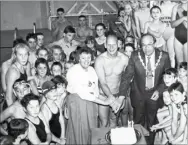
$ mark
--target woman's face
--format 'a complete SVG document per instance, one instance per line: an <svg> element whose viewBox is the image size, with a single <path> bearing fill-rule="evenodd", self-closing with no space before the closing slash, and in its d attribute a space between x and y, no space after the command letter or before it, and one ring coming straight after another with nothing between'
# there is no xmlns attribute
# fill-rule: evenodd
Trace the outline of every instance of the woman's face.
<svg viewBox="0 0 188 145"><path fill-rule="evenodd" d="M176 90L173 90L170 94L172 100L175 104L179 104L183 102L185 98L184 94Z"/></svg>
<svg viewBox="0 0 188 145"><path fill-rule="evenodd" d="M63 94L66 90L65 84L60 83L58 84L57 85L57 91L58 95L59 95Z"/></svg>
<svg viewBox="0 0 188 145"><path fill-rule="evenodd" d="M86 44L88 46L86 47L93 48L94 48L94 42L90 41Z"/></svg>
<svg viewBox="0 0 188 145"><path fill-rule="evenodd" d="M91 54L81 53L83 54L80 54L79 62L82 67L82 68L86 69L90 66L91 62Z"/></svg>
<svg viewBox="0 0 188 145"><path fill-rule="evenodd" d="M133 51L133 48L130 46L126 46L125 50L125 54L130 58Z"/></svg>
<svg viewBox="0 0 188 145"><path fill-rule="evenodd" d="M164 91L166 92L163 92L163 100L165 105L167 105L171 104L172 101L170 95L168 91Z"/></svg>
<svg viewBox="0 0 188 145"><path fill-rule="evenodd" d="M138 5L138 1L136 0L131 0L130 3L133 10L137 9L139 4Z"/></svg>
<svg viewBox="0 0 188 145"><path fill-rule="evenodd" d="M44 64L40 63L37 67L37 71L38 75L42 77L46 76L47 72L47 68L46 64Z"/></svg>
<svg viewBox="0 0 188 145"><path fill-rule="evenodd" d="M55 88L51 90L46 94L46 97L51 100L54 100L54 102L57 98L58 92L57 94L57 89Z"/></svg>
<svg viewBox="0 0 188 145"><path fill-rule="evenodd" d="M40 111L40 107L39 102L38 100L31 100L27 106L26 109L28 114L33 117L37 117Z"/></svg>
<svg viewBox="0 0 188 145"><path fill-rule="evenodd" d="M124 17L125 15L125 10L121 10L119 13L119 17Z"/></svg>
<svg viewBox="0 0 188 145"><path fill-rule="evenodd" d="M101 25L97 26L96 31L96 32L98 36L99 37L104 36L105 32L105 28L104 30L103 26L99 26Z"/></svg>
<svg viewBox="0 0 188 145"><path fill-rule="evenodd" d="M161 13L159 9L158 8L154 8L152 11L151 15L153 19L157 20L160 19L161 15Z"/></svg>

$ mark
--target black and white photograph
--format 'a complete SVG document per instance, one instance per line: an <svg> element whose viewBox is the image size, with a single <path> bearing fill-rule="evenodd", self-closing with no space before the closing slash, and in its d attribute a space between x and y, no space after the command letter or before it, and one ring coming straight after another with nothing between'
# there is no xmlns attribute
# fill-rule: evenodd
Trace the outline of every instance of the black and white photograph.
<svg viewBox="0 0 188 145"><path fill-rule="evenodd" d="M0 133L0 145L120 145L180 145L187 145L188 141L187 86L188 81L187 76L188 49L187 44L187 19L188 0L182 0L77 0L35 0L31 1L1 0L0 5L0 27Z"/></svg>

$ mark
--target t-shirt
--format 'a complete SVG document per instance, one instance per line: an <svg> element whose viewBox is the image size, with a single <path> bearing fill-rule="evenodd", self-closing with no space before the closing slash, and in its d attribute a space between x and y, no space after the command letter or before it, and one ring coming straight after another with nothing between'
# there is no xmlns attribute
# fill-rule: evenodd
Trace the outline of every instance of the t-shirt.
<svg viewBox="0 0 188 145"><path fill-rule="evenodd" d="M68 82L67 91L73 94L74 93L78 94L82 99L90 101L94 101L99 95L98 82L98 77L93 67L89 66L86 72L85 68L84 70L80 64L76 64L70 68L67 73L67 80Z"/></svg>

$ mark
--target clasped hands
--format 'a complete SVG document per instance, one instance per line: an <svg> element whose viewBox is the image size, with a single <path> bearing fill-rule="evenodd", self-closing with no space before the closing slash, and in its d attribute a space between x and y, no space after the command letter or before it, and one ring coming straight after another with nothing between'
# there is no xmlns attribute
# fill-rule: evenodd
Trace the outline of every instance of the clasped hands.
<svg viewBox="0 0 188 145"><path fill-rule="evenodd" d="M116 113L121 109L124 107L125 103L124 99L126 98L124 96L120 96L116 98L115 97L111 97L106 100L109 101L109 106L111 106L114 112L115 113Z"/></svg>

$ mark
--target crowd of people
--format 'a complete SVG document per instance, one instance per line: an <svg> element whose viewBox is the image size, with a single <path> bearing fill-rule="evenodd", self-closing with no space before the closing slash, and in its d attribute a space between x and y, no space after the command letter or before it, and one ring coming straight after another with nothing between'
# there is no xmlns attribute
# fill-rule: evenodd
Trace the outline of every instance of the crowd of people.
<svg viewBox="0 0 188 145"><path fill-rule="evenodd" d="M0 105L0 144L71 144L91 144L91 137L90 133L92 128L126 126L135 124L139 124L146 128L149 132L149 136L146 138L147 144L187 144L187 52L187 0L182 0L175 2L169 0L161 1L149 8L149 1L130 0L122 2L119 6L117 18L115 21L109 21L109 29L102 23L96 24L93 31L87 24L87 17L83 15L78 16L79 27L74 28L71 22L65 18L65 12L63 8L57 8L57 17L52 23L52 42L48 44L44 44L45 37L43 33L29 33L24 40L23 38L17 38L13 43L11 58L1 64L1 84L3 93Z"/></svg>

